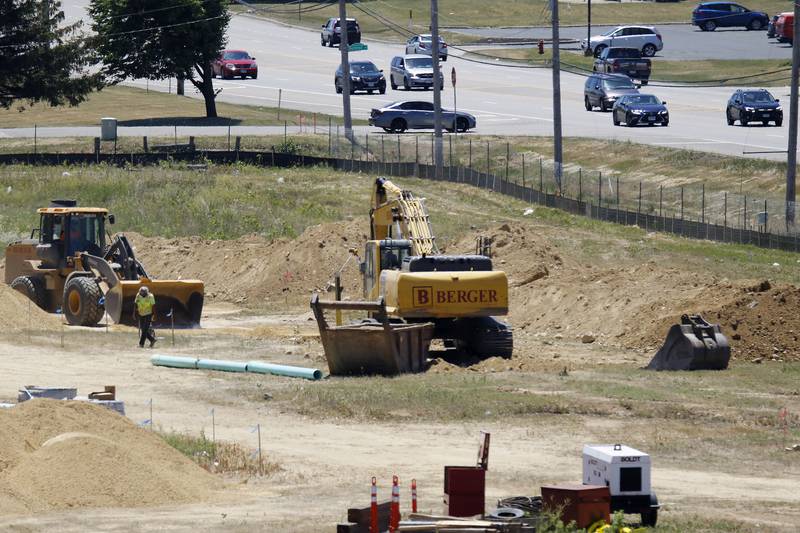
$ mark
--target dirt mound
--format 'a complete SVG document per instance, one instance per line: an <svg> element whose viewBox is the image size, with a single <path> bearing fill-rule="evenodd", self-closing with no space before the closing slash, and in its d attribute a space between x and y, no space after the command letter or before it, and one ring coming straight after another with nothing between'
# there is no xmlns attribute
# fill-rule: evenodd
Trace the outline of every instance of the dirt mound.
<svg viewBox="0 0 800 533"><path fill-rule="evenodd" d="M213 477L151 432L142 429L108 409L82 402L68 402L48 400L32 400L10 409L0 409L0 515L41 512L78 507L134 507L160 505L201 500L209 497L217 482Z"/></svg>
<svg viewBox="0 0 800 533"><path fill-rule="evenodd" d="M313 290L327 291L335 273L348 259L350 248L360 253L368 234L368 226L361 220L312 226L295 239L282 239L270 241L259 236L248 236L226 241L210 241L197 238L172 239L146 238L136 234L128 234L136 249L137 256L154 278L199 279L205 281L206 297L211 300L227 301L250 307L261 308L272 305L306 305ZM342 275L345 296L356 298L362 293L357 263L353 257Z"/></svg>
<svg viewBox="0 0 800 533"><path fill-rule="evenodd" d="M24 330L30 327L40 330L50 330L59 328L61 324L61 318L56 315L47 313L31 303L29 299L17 291L0 282L0 330L6 332ZM30 318L28 313L30 308Z"/></svg>

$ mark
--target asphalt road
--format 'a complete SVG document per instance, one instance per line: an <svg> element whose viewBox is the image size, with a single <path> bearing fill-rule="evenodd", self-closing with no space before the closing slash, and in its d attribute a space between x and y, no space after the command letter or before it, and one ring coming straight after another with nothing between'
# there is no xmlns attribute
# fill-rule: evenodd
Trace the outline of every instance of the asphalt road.
<svg viewBox="0 0 800 533"><path fill-rule="evenodd" d="M787 148L786 127L730 127L725 124L724 109L732 88L647 88L645 92L651 92L668 102L671 118L670 127L613 127L610 113L586 112L583 106L584 76L563 73L562 78L563 135L625 140L661 146L698 149L733 155L785 159L785 153L764 153L752 154L747 152L778 152ZM334 92L333 75L339 63L339 49L321 48L318 32L289 28L256 18L234 16L229 27L229 47L247 49L259 62L259 80L215 80L215 86L223 88L219 98L227 102L276 106L280 92L282 106L311 112L340 113L342 97ZM442 66L447 74L454 65L458 71L458 108L476 115L478 123L477 134L553 135L552 72L546 69L518 68L496 64L480 64L452 57ZM371 108L397 100L432 99L431 92L419 91L407 92L389 90L386 95L356 95L351 99L354 116L367 119ZM392 57L403 51L399 45L367 41L370 50L351 54L354 59L370 59L386 70ZM74 19L81 16L80 6L86 4L86 0L65 0L66 14ZM443 95L443 105L453 108L453 90L448 84ZM150 89L167 90L168 82L149 82ZM789 89L774 89L773 94L785 100ZM199 97L188 83L186 93ZM144 86L145 81L131 81L132 85Z"/></svg>
<svg viewBox="0 0 800 533"><path fill-rule="evenodd" d="M672 60L680 60L721 59L726 60L749 59L791 59L791 45L779 43L774 39L766 39L766 31L749 31L737 28L725 28L710 32L704 32L689 24L667 24L656 27L663 37L664 49L656 56ZM463 29L453 28L449 30L476 37L485 38L532 40L551 38L551 29L544 27L529 27L527 28L487 28ZM587 27L565 27L560 29L561 39L584 39L587 35ZM617 26L593 26L591 35L599 35ZM566 45L567 48L576 48L576 45Z"/></svg>

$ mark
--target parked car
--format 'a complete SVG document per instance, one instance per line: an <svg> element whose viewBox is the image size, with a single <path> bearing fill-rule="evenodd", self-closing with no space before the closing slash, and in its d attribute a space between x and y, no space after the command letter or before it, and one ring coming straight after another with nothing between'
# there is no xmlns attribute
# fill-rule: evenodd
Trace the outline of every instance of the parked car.
<svg viewBox="0 0 800 533"><path fill-rule="evenodd" d="M390 71L390 86L396 91L401 84L406 91L418 86L427 89L433 88L433 62L430 56L418 54L397 56L392 59ZM440 89L444 89L444 77L440 70L438 74Z"/></svg>
<svg viewBox="0 0 800 533"><path fill-rule="evenodd" d="M251 57L245 50L224 50L217 59L212 62L212 76L219 76L225 79L229 79L239 75L243 79L249 76L257 80L258 68L254 57Z"/></svg>
<svg viewBox="0 0 800 533"><path fill-rule="evenodd" d="M698 4L692 13L692 24L699 27L704 31L713 31L718 27L744 27L750 30L762 30L768 26L769 16L763 12L752 11L734 2L707 2Z"/></svg>
<svg viewBox="0 0 800 533"><path fill-rule="evenodd" d="M767 27L767 38L774 38L777 36L776 31L776 27L775 25L777 21L781 14L775 14L770 20Z"/></svg>
<svg viewBox="0 0 800 533"><path fill-rule="evenodd" d="M595 73L588 77L585 83L584 92L585 107L587 111L592 111L594 107L600 107L601 111L605 112L611 109L618 98L628 94L638 94L638 90L636 86L628 76L620 74L605 74Z"/></svg>
<svg viewBox="0 0 800 533"><path fill-rule="evenodd" d="M774 98L769 91L763 89L759 90L738 90L733 93L728 102L726 110L726 117L728 125L733 125L735 121L739 119L741 126L746 126L751 122L761 122L765 127L772 121L778 127L782 126L783 112L779 100Z"/></svg>
<svg viewBox="0 0 800 533"><path fill-rule="evenodd" d="M432 35L428 34L412 36L406 43L405 54L423 54L432 55ZM439 56L442 61L447 61L448 55L448 46L444 40L439 36Z"/></svg>
<svg viewBox="0 0 800 533"><path fill-rule="evenodd" d="M602 50L601 55L594 61L593 70L597 72L623 74L628 75L630 78L641 81L642 85L647 85L651 72L651 60L647 58L643 58L639 49L635 48L609 47Z"/></svg>
<svg viewBox="0 0 800 533"><path fill-rule="evenodd" d="M663 49L663 40L661 36L654 27L644 26L620 26L600 35L592 36L588 41L584 38L581 42L581 48L585 51L588 49L595 57L599 56L603 49L610 47L636 48L640 50L643 56L650 57L654 56L656 52Z"/></svg>
<svg viewBox="0 0 800 533"><path fill-rule="evenodd" d="M434 106L432 102L418 101L410 101L408 102L395 102L380 108L372 109L369 120L370 125L383 128L387 133L401 133L409 129L434 129ZM455 112L450 110L442 109L443 127L449 131L457 130L463 132L476 127L476 119L473 115L461 111Z"/></svg>
<svg viewBox="0 0 800 533"><path fill-rule="evenodd" d="M365 91L372 95L376 90L381 94L385 94L386 90L386 81L383 72L373 63L369 61L355 61L349 63L350 71L350 93L353 94L357 91ZM335 74L334 84L337 93L342 93L343 89L343 81L342 66L340 65Z"/></svg>
<svg viewBox="0 0 800 533"><path fill-rule="evenodd" d="M650 125L660 124L663 126L668 126L669 120L669 115L666 106L666 102L662 101L655 96L650 94L635 94L624 96L618 99L612 110L612 118L614 126L618 126L623 122L629 127L645 124Z"/></svg>
<svg viewBox="0 0 800 533"><path fill-rule="evenodd" d="M329 19L326 23L322 25L321 36L321 45L331 47L341 43L341 29L340 20L337 16ZM361 43L361 31L358 23L355 18L347 18L347 39L349 44L357 43Z"/></svg>
<svg viewBox="0 0 800 533"><path fill-rule="evenodd" d="M775 31L778 42L793 44L793 35L794 13L781 13L775 24Z"/></svg>

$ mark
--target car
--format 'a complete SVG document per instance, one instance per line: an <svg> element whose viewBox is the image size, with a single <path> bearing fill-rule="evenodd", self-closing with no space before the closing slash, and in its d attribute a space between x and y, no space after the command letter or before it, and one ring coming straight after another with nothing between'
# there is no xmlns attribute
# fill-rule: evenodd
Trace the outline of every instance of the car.
<svg viewBox="0 0 800 533"><path fill-rule="evenodd" d="M212 76L219 76L225 79L229 79L238 76L243 78L250 77L257 79L258 73L258 69L255 57L251 57L245 50L224 50L217 59L212 62Z"/></svg>
<svg viewBox="0 0 800 533"><path fill-rule="evenodd" d="M415 54L397 56L392 59L390 70L390 84L393 90L397 90L401 84L406 91L416 87L420 87L428 89L433 87L433 62L431 57L427 55ZM439 77L440 90L444 88L444 77L440 70Z"/></svg>
<svg viewBox="0 0 800 533"><path fill-rule="evenodd" d="M321 45L331 47L341 43L341 32L340 19L337 17L331 17L326 23L322 25L321 34ZM357 43L361 43L361 32L359 24L355 18L347 18L347 39L349 44Z"/></svg>
<svg viewBox="0 0 800 533"><path fill-rule="evenodd" d="M411 37L407 42L405 52L407 54L423 54L432 55L432 36L429 34L423 34ZM441 60L447 61L448 55L448 46L444 40L439 36L439 55Z"/></svg>
<svg viewBox="0 0 800 533"><path fill-rule="evenodd" d="M645 124L650 125L660 124L667 127L669 123L669 115L666 106L666 102L662 101L652 94L633 94L623 96L616 101L612 110L612 118L614 126L618 126L623 122L629 127Z"/></svg>
<svg viewBox="0 0 800 533"><path fill-rule="evenodd" d="M793 44L794 17L794 13L781 13L775 23L775 33L778 42Z"/></svg>
<svg viewBox="0 0 800 533"><path fill-rule="evenodd" d="M385 94L386 90L386 81L383 72L372 61L354 61L349 63L350 71L350 93L353 94L357 91L365 91L372 95L376 90L381 94ZM340 65L335 74L334 84L337 93L342 93L343 89L343 83L342 66Z"/></svg>
<svg viewBox="0 0 800 533"><path fill-rule="evenodd" d="M739 120L742 126L746 126L751 122L761 122L765 127L772 121L778 127L782 126L783 112L779 100L774 98L770 92L764 89L757 90L738 90L733 93L728 102L726 110L726 117L728 125L734 125L735 120Z"/></svg>
<svg viewBox="0 0 800 533"><path fill-rule="evenodd" d="M434 129L434 104L426 101L407 101L405 102L395 102L380 108L372 109L369 120L370 125L383 128L387 133L401 133L409 129ZM473 115L461 111L455 112L450 110L442 109L442 115L443 127L449 131L465 132L476 127L476 119Z"/></svg>
<svg viewBox="0 0 800 533"><path fill-rule="evenodd" d="M648 58L642 58L641 51L637 48L608 47L603 49L601 53L594 63L593 67L593 71L607 73L624 74L633 79L640 80L643 85L647 85L651 72L651 60Z"/></svg>
<svg viewBox="0 0 800 533"><path fill-rule="evenodd" d="M718 27L743 27L754 31L766 29L769 22L769 16L763 12L752 11L747 8L733 2L708 2L699 4L692 12L692 25L697 26L703 31L713 31Z"/></svg>
<svg viewBox="0 0 800 533"><path fill-rule="evenodd" d="M621 74L608 74L594 73L587 78L584 89L584 95L585 107L587 111L592 111L594 107L600 107L601 111L605 112L611 109L618 98L628 94L639 94L638 88L628 76Z"/></svg>
<svg viewBox="0 0 800 533"><path fill-rule="evenodd" d="M583 39L580 44L582 50L598 57L604 48L613 47L638 48L644 57L651 57L663 49L663 40L661 35L654 27L646 26L619 26L600 35L592 36L589 40Z"/></svg>

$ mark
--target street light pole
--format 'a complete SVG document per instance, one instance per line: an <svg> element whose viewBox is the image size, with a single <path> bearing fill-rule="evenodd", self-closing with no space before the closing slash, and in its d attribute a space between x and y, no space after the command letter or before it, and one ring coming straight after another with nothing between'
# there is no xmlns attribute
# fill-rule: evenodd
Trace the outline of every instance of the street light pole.
<svg viewBox="0 0 800 533"><path fill-rule="evenodd" d="M434 156L437 179L442 176L443 162L442 116L441 103L441 88L439 74L439 52L438 5L438 0L431 0L431 15L432 49L434 104L435 149Z"/></svg>
<svg viewBox="0 0 800 533"><path fill-rule="evenodd" d="M350 85L349 50L348 28L346 10L346 0L339 0L340 43L342 78L343 109L345 136L350 142L353 142L352 117L351 119Z"/></svg>
<svg viewBox="0 0 800 533"><path fill-rule="evenodd" d="M558 0L551 0L552 16L552 68L553 102L554 138L554 178L559 195L562 189L562 161L563 157L562 150L562 128L560 82L560 63L559 40L559 21Z"/></svg>
<svg viewBox="0 0 800 533"><path fill-rule="evenodd" d="M789 131L787 161L786 196L785 215L787 228L795 223L795 212L797 149L798 125L798 83L800 79L800 43L795 37L792 47L792 65L791 74L790 97ZM793 28L796 35L800 34L800 4L795 0L794 7L794 15Z"/></svg>

